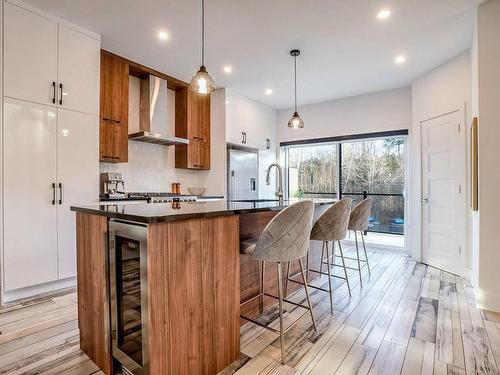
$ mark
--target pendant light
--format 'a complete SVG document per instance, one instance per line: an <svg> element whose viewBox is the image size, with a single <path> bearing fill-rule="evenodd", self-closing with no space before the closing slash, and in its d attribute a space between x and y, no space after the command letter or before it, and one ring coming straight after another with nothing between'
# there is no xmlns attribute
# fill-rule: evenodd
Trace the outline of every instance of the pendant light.
<svg viewBox="0 0 500 375"><path fill-rule="evenodd" d="M290 51L290 55L294 58L294 112L292 116L288 122L288 127L295 129L302 128L304 127L304 123L301 117L299 116L297 106L297 58L300 54L299 50L293 49L295 50Z"/></svg>
<svg viewBox="0 0 500 375"><path fill-rule="evenodd" d="M202 10L202 26L201 24L202 31L201 40L202 38L201 59L201 65L198 71L192 78L190 83L189 88L194 91L201 94L207 94L213 92L215 89L215 85L214 81L210 75L207 71L204 65L205 51L205 0L201 0Z"/></svg>

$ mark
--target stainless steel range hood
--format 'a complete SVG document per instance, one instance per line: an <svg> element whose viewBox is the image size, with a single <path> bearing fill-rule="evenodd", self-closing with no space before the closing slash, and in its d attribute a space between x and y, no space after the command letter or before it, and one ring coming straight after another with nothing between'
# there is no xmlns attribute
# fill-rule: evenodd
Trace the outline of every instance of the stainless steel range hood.
<svg viewBox="0 0 500 375"><path fill-rule="evenodd" d="M172 104L170 109L168 102L169 91L167 81L153 75L149 75L141 79L140 94L140 118L139 125L140 131L129 135L129 140L169 146L176 145L188 145L190 140L168 135L175 130L169 128L169 117L175 122L173 114L176 106Z"/></svg>
<svg viewBox="0 0 500 375"><path fill-rule="evenodd" d="M178 145L182 145L189 144L189 140L187 139L171 136L167 136L156 133L146 131L143 131L132 134L130 134L129 137L130 140L150 143L162 145L167 146Z"/></svg>

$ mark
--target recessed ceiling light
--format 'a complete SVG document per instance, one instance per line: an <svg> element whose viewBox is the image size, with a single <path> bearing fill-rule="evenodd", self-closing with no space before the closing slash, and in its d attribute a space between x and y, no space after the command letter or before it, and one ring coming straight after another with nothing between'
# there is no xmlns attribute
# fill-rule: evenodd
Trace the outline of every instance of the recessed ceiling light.
<svg viewBox="0 0 500 375"><path fill-rule="evenodd" d="M379 19L386 19L391 15L391 11L388 9L384 9L378 12L377 17Z"/></svg>
<svg viewBox="0 0 500 375"><path fill-rule="evenodd" d="M398 55L395 59L395 63L398 64L402 64L406 61L406 57L403 55Z"/></svg>
<svg viewBox="0 0 500 375"><path fill-rule="evenodd" d="M232 67L228 65L225 65L223 69L225 73L231 73L232 71Z"/></svg>
<svg viewBox="0 0 500 375"><path fill-rule="evenodd" d="M267 89L266 90L266 95L271 95L273 92L273 90L269 88Z"/></svg>
<svg viewBox="0 0 500 375"><path fill-rule="evenodd" d="M163 31L159 31L161 32L158 32L158 37L162 40L167 40L169 36L167 32Z"/></svg>

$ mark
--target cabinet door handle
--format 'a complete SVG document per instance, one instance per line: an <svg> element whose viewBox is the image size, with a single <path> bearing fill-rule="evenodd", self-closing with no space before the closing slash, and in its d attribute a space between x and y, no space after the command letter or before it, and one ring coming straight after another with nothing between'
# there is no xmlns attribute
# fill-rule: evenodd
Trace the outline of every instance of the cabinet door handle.
<svg viewBox="0 0 500 375"><path fill-rule="evenodd" d="M245 137L244 136L244 132L241 132L242 138L241 143L244 144Z"/></svg>
<svg viewBox="0 0 500 375"><path fill-rule="evenodd" d="M60 94L59 105L62 105L63 103L63 85L61 82L59 85L60 90Z"/></svg>
<svg viewBox="0 0 500 375"><path fill-rule="evenodd" d="M62 183L59 182L58 186L59 188L59 205L62 205L63 199L63 188Z"/></svg>
<svg viewBox="0 0 500 375"><path fill-rule="evenodd" d="M193 166L199 168L203 168L204 166L205 165L193 164Z"/></svg>
<svg viewBox="0 0 500 375"><path fill-rule="evenodd" d="M103 121L108 122L116 123L120 123L120 121L118 120L111 119L107 118L103 118Z"/></svg>
<svg viewBox="0 0 500 375"><path fill-rule="evenodd" d="M52 183L53 194L52 201L52 205L55 205L56 201L56 184L54 183Z"/></svg>
<svg viewBox="0 0 500 375"><path fill-rule="evenodd" d="M110 159L114 159L116 160L121 158L114 156L109 156L103 155L102 158Z"/></svg>
<svg viewBox="0 0 500 375"><path fill-rule="evenodd" d="M56 102L56 83L54 80L52 83L53 90L53 94L52 103L55 104Z"/></svg>
<svg viewBox="0 0 500 375"><path fill-rule="evenodd" d="M203 141L203 138L202 137L194 136L193 138L194 140L198 140Z"/></svg>

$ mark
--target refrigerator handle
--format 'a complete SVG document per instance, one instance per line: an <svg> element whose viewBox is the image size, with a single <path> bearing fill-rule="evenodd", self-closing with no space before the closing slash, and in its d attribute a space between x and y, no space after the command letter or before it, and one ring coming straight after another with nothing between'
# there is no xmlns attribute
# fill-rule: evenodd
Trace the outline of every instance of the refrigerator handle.
<svg viewBox="0 0 500 375"><path fill-rule="evenodd" d="M256 179L254 178L250 178L250 190L252 191L256 191Z"/></svg>

